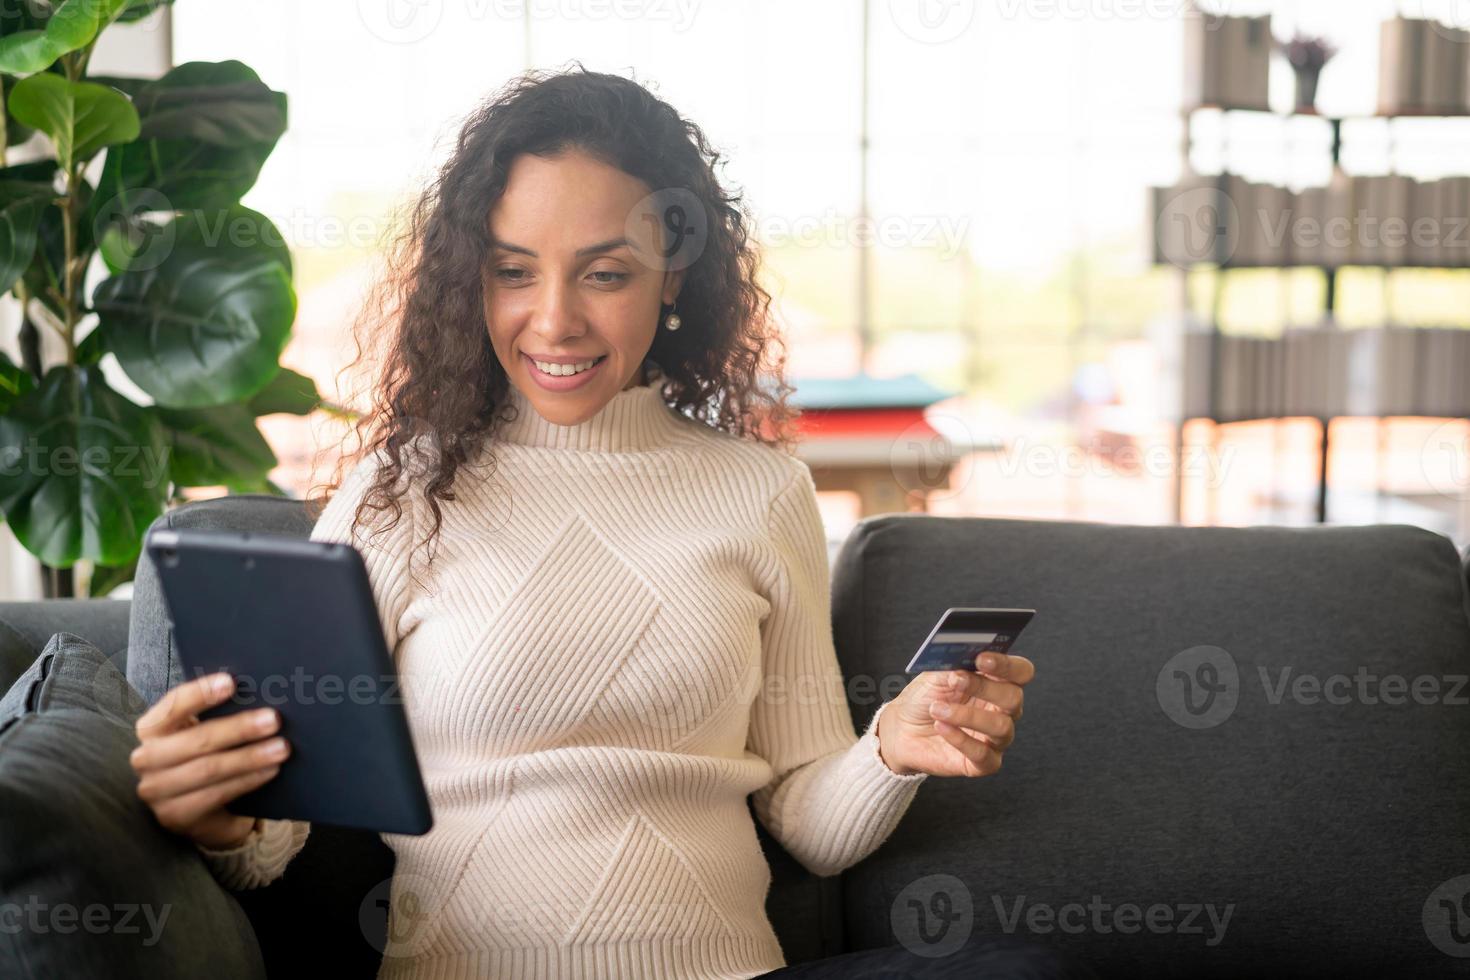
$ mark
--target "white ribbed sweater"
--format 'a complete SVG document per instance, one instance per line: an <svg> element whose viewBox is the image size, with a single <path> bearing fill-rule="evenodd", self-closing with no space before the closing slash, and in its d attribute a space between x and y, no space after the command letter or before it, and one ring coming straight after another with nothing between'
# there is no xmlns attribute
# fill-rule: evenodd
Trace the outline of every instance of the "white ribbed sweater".
<svg viewBox="0 0 1470 980"><path fill-rule="evenodd" d="M349 540L362 551L397 669L436 825L425 836L383 835L397 856L382 977L748 978L786 962L763 906L771 879L745 801L784 848L816 875L834 875L872 853L893 831L926 774L898 775L882 762L875 732L881 708L860 737L854 734L831 633L828 554L808 466L777 449L723 433L668 407L656 382L620 391L593 417L574 427L549 423L512 387L517 414L484 455L459 472L432 563L415 544L432 525L416 490L405 501L405 518L391 531ZM308 823L270 820L235 850L202 850L221 882L238 890L276 879L307 839ZM342 542L376 458L356 466L319 518L311 538Z"/></svg>

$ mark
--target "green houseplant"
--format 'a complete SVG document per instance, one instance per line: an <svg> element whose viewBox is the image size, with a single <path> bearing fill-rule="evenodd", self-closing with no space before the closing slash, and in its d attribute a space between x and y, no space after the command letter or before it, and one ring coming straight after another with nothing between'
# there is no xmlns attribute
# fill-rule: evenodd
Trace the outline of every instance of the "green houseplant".
<svg viewBox="0 0 1470 980"><path fill-rule="evenodd" d="M168 0L0 0L0 72L5 110L0 119L0 283L22 306L19 363L0 353L0 509L17 539L43 563L47 595L75 594L74 567L80 562L93 595L131 577L146 528L185 487L224 485L233 491L280 492L266 477L277 461L255 421L268 412L309 413L322 404L312 380L278 365L296 314L290 253L268 218L239 204L286 127L286 99L239 61L181 64L157 79L87 76L87 63L100 35L113 25L138 20ZM10 164L3 154L35 133L42 133L51 156ZM140 404L108 383L102 365L108 356L153 403ZM65 359L43 365L41 332L53 331L64 344ZM87 178L88 165L102 158L95 186Z"/></svg>

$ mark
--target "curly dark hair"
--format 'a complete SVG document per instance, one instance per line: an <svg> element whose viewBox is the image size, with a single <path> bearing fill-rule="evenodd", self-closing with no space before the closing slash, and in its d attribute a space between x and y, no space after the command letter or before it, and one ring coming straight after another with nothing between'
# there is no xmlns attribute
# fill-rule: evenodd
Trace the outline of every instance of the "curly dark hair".
<svg viewBox="0 0 1470 980"><path fill-rule="evenodd" d="M792 451L794 410L788 403L785 345L770 314L771 297L757 281L761 257L751 235L751 219L740 195L727 192L714 172L723 162L699 128L635 80L588 70L575 61L573 70L529 70L508 82L466 118L451 156L411 206L407 223L389 242L386 273L373 285L353 332L358 356L345 370L368 379L370 405L349 431L328 491L341 485L346 470L368 455L382 460L355 511L351 534L373 514L391 513L390 528L402 517L402 499L414 481L404 479L414 456L424 456L414 477L434 518L429 540L436 538L443 522L439 501L452 500L456 472L496 437L511 383L491 344L485 319L482 271L490 257L489 212L505 190L511 165L522 153L548 157L577 149L638 179L653 192L672 189L693 195L704 207L709 235L686 270L676 304L686 326L677 332L658 330L648 356L662 372L664 400L681 413L727 433ZM425 455L413 450L423 436L434 451ZM762 376L775 382L771 390L761 388Z"/></svg>

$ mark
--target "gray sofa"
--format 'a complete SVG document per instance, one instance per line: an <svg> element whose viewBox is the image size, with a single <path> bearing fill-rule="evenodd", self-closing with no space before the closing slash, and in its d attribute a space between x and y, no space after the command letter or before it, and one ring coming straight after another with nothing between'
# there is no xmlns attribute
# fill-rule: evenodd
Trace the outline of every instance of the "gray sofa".
<svg viewBox="0 0 1470 980"><path fill-rule="evenodd" d="M833 568L833 627L857 730L905 680L901 668L941 611L953 605L1028 606L1039 611L1018 649L1038 664L1017 743L994 778L927 780L896 834L868 859L838 876L820 879L805 872L759 827L774 876L767 908L790 962L896 942L933 951L966 934L1010 934L1074 953L1107 977L1462 975L1470 952L1470 703L1470 570L1447 538L1416 528L1180 528L896 515L864 520L845 543ZM268 888L239 894L272 972L372 976L382 938L381 882L391 874L392 855L374 834L319 826L285 876ZM130 650L172 656L153 571L144 563L131 600L0 604L0 691L27 665L54 631L86 636L122 666ZM310 525L299 502L247 495L185 505L160 520L177 527L225 527L305 535Z"/></svg>

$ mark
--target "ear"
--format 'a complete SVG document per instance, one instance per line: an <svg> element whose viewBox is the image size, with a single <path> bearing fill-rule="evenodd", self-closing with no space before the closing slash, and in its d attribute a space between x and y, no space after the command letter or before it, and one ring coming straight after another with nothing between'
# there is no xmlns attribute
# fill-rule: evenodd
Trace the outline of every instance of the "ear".
<svg viewBox="0 0 1470 980"><path fill-rule="evenodd" d="M664 286L661 297L663 305L672 305L680 292L684 279L685 269L667 271L664 280Z"/></svg>

